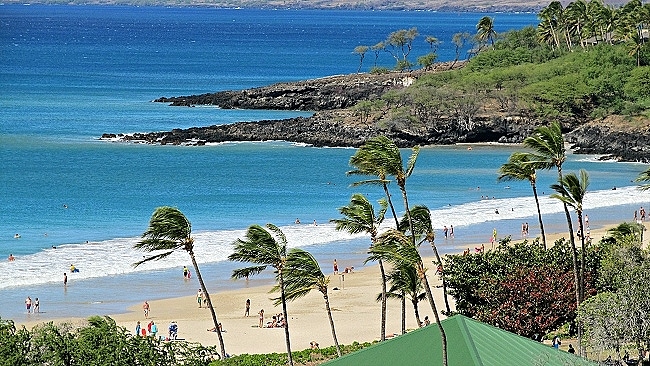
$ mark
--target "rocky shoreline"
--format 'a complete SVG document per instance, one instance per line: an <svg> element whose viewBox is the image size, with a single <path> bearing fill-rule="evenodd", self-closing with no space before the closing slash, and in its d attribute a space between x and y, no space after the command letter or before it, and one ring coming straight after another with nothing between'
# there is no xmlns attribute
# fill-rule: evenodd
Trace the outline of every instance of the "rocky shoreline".
<svg viewBox="0 0 650 366"><path fill-rule="evenodd" d="M238 91L228 91L198 95L156 99L155 102L163 102L175 106L214 105L225 108L316 111L312 117L300 117L281 120L268 120L182 129L175 129L171 131L127 134L106 133L101 136L102 140L121 141L167 145L184 145L201 146L206 144L233 141L263 141L280 140L307 144L318 147L359 147L369 138L382 134L394 140L398 146L403 147L465 143L519 143L543 122L519 116L498 116L492 115L476 116L472 131L459 131L448 118L440 118L434 126L418 127L380 127L374 124L361 123L349 108L361 100L373 100L388 91L407 87L418 77L418 73L391 73L381 75L359 74L335 76L305 81L273 84L269 86ZM566 138L576 153L601 155L603 159L609 159L650 163L650 128L645 120L635 128L616 128L611 125L630 126L625 122L613 124L611 120L564 123ZM451 65L437 65L444 69Z"/></svg>

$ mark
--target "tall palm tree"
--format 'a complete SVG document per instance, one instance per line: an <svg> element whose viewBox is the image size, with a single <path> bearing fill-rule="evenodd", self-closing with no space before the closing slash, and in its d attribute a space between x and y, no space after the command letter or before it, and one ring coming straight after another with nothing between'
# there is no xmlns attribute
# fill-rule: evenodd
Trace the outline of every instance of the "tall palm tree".
<svg viewBox="0 0 650 366"><path fill-rule="evenodd" d="M535 199L544 250L547 248L545 234L536 186L536 171L534 167L528 163L530 160L528 153L513 153L509 158L508 162L502 165L499 169L499 174L498 181L517 181L528 180L531 185Z"/></svg>
<svg viewBox="0 0 650 366"><path fill-rule="evenodd" d="M425 240L429 242L436 259L436 261L442 273L444 273L444 265L435 244L435 232L431 220L431 214L429 208L423 205L416 205L409 211L413 222L413 228L418 239L417 246L419 247ZM447 289L445 277L442 275L443 296L447 313L451 312L447 294ZM408 223L403 220L401 220L399 230L406 233Z"/></svg>
<svg viewBox="0 0 650 366"><path fill-rule="evenodd" d="M648 168L648 169L640 173L636 179L634 180L637 182L650 182L650 168ZM650 190L650 183L646 184L643 184L639 187L643 190Z"/></svg>
<svg viewBox="0 0 650 366"><path fill-rule="evenodd" d="M559 122L555 121L548 126L541 126L535 129L532 135L524 139L523 145L535 151L528 154L529 161L528 164L537 170L541 169L546 170L556 168L558 173L558 183L563 185L562 172L562 166L566 159L566 152L564 139ZM569 236L572 249L572 256L576 297L576 305L579 306L581 299L581 294L577 253L571 218L568 208L567 203L563 201L563 207L569 230ZM581 325L578 323L578 335L581 336ZM583 347L579 343L579 348Z"/></svg>
<svg viewBox="0 0 650 366"><path fill-rule="evenodd" d="M569 3L565 9L565 12L567 20L567 28L570 34L574 34L578 37L581 47L585 49L584 38L584 28L587 21L587 4L585 0L576 0Z"/></svg>
<svg viewBox="0 0 650 366"><path fill-rule="evenodd" d="M245 235L245 239L238 239L233 243L234 247L234 251L228 258L229 260L247 263L252 263L256 265L233 270L232 278L246 278L258 274L263 271L268 267L272 267L276 276L276 280L281 294L280 299L282 305L285 322L284 327L288 361L291 366L293 366L293 361L291 351L289 328L289 320L287 312L287 305L284 280L286 270L287 252L287 241L285 236L277 226L269 223L265 228L258 225L253 225L249 227Z"/></svg>
<svg viewBox="0 0 650 366"><path fill-rule="evenodd" d="M313 288L322 293L330 324L333 339L338 356L341 357L341 350L337 338L328 295L328 285L330 281L330 277L325 277L318 263L311 253L301 249L295 248L290 250L287 257L284 281L285 287L285 297L288 302L307 295ZM273 290L279 290L278 285Z"/></svg>
<svg viewBox="0 0 650 366"><path fill-rule="evenodd" d="M581 242L581 255L580 284L580 302L584 301L584 282L585 260L585 242L584 227L582 215L583 211L583 201L589 185L589 177L586 171L582 169L579 177L574 173L570 173L564 176L561 182L551 185L551 188L557 192L550 197L558 199L574 209L577 213Z"/></svg>
<svg viewBox="0 0 650 366"><path fill-rule="evenodd" d="M483 16L476 25L477 33L476 37L479 42L485 43L490 42L491 46L494 46L494 39L496 38L497 34L494 28L494 19L488 16Z"/></svg>
<svg viewBox="0 0 650 366"><path fill-rule="evenodd" d="M589 178L586 170L580 170L580 178L574 173L567 174L557 183L550 187L559 193L550 196L560 200L566 205L570 206L577 212L581 241L581 250L580 269L577 286L578 290L578 295L577 304L580 305L584 299L585 293L585 254L586 250L585 243L585 234L582 216L583 208L583 200L589 184ZM584 348L581 343L582 337L582 326L578 322L578 336L579 354L584 356ZM572 247L575 248L575 245L572 241Z"/></svg>
<svg viewBox="0 0 650 366"><path fill-rule="evenodd" d="M380 209L376 214L373 206L364 195L356 193L352 195L350 203L346 206L341 207L337 210L345 217L338 219L334 219L330 221L336 224L336 230L341 230L346 231L352 234L363 233L368 233L371 237L371 247L376 241L379 227L383 221L388 207L388 202L383 199L379 201ZM378 258L381 275L382 287L381 321L380 340L385 341L386 311L386 276L382 258Z"/></svg>
<svg viewBox="0 0 650 366"><path fill-rule="evenodd" d="M422 324L419 313L419 302L427 298L423 288L422 282L417 273L415 267L408 265L396 267L388 274L388 279L391 284L391 286L387 294L388 298L396 298L402 300L409 299L413 306L415 318L419 327ZM377 298L378 301L382 298L380 293Z"/></svg>
<svg viewBox="0 0 650 366"><path fill-rule="evenodd" d="M153 260L159 260L167 257L177 250L182 249L189 254L202 290L209 307L220 345L222 358L226 356L226 352L222 334L219 328L216 314L213 305L196 261L194 251L194 240L191 235L191 223L179 209L167 206L156 208L150 220L148 228L142 236L144 239L134 244L134 249L149 252L157 252L162 251L162 253L155 254L135 263L134 266L138 266L146 262Z"/></svg>
<svg viewBox="0 0 650 366"><path fill-rule="evenodd" d="M370 258L376 257L389 258L390 262L396 267L405 266L411 266L415 268L418 276L422 281L423 286L441 335L443 363L443 366L447 366L448 362L447 349L447 341L446 334L440 320L439 314L431 291L426 272L427 270L419 253L418 249L409 238L399 230L390 229L377 237L377 242L370 249Z"/></svg>

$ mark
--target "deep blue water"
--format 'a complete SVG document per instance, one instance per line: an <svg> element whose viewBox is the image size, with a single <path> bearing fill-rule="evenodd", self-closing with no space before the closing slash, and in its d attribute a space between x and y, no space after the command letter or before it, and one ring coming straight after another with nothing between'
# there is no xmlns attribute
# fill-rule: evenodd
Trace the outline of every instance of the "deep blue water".
<svg viewBox="0 0 650 366"><path fill-rule="evenodd" d="M197 244L197 258L206 269L204 274L217 290L237 285L226 279L233 265L224 262L232 243L250 224L272 222L284 228L292 246L306 246L327 263L333 255L360 266L367 238L336 233L327 221L338 216L337 207L346 205L352 193L360 191L376 201L383 193L372 187L349 188L352 178L345 176L353 149L319 148L281 142L233 143L201 147L180 147L114 143L97 140L105 132L143 132L310 114L303 112L221 110L213 107L173 108L150 101L158 97L247 88L278 82L356 72L360 60L352 51L358 45L374 45L396 29L417 27L421 35L415 42L411 60L429 51L423 35L433 35L440 39L439 60L453 60L452 34L463 31L474 32L477 21L486 14L463 13L290 10L251 10L147 7L0 5L0 193L0 257L15 254L16 262L0 261L0 317L25 320L21 303L25 296L39 297L48 317L120 312L135 301L194 293L194 286L181 285L173 274L188 261L184 253L136 270L130 265L142 256L129 249L145 229L153 209L164 204L179 207L192 222ZM445 251L456 250L454 246L477 242L495 225L504 233L515 232L523 219L534 222L528 183L496 184L496 170L516 147L482 146L471 150L453 146L422 149L415 173L408 182L412 203L426 204L433 210L436 227L452 223L457 229L457 242L442 246ZM593 157L570 157L565 170L588 169L592 176L593 208L601 207L603 220L617 220L612 204L638 205L639 198L633 189L610 191L611 186L626 187L644 166L593 161ZM488 14L494 17L498 32L537 23L534 14ZM66 292L61 287L62 274L72 262L82 271L71 276ZM548 187L555 177L551 172L540 174L540 187ZM392 67L393 58L383 53L378 60L380 66ZM549 215L559 211L548 198L544 206ZM362 70L368 71L375 55L366 55ZM292 225L296 218L319 225ZM127 285L133 291L116 291Z"/></svg>

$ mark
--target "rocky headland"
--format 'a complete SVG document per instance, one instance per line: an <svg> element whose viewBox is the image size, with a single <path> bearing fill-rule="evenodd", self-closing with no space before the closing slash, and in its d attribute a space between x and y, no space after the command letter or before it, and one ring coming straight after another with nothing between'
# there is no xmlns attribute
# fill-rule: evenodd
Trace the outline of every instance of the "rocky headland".
<svg viewBox="0 0 650 366"><path fill-rule="evenodd" d="M476 116L471 130L459 130L451 117L440 117L432 124L425 126L400 125L365 122L351 109L358 101L376 99L388 91L406 88L419 77L422 71L411 73L393 73L377 75L365 74L342 75L303 81L276 84L252 89L156 99L155 102L168 103L172 106L214 105L223 108L315 111L314 116L208 126L159 132L125 134L105 133L101 139L171 145L200 145L231 141L260 141L281 140L308 144L319 147L358 147L371 137L384 133L401 147L463 143L519 143L530 134L534 128L547 122L528 117L486 113ZM567 140L576 153L601 155L602 159L650 162L650 121L628 121L622 118L609 117L603 120L593 121L562 121ZM438 69L448 69L450 64L440 64Z"/></svg>

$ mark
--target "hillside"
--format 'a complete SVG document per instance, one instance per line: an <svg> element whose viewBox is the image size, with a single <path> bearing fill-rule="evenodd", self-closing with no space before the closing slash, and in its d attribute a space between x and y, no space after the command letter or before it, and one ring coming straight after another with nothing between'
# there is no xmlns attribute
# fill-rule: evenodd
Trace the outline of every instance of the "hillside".
<svg viewBox="0 0 650 366"><path fill-rule="evenodd" d="M462 11L495 12L503 11L512 12L536 12L548 4L548 1L536 0L524 0L520 1L514 0L478 0L470 2L459 0L405 0L401 1L381 0L270 0L144 0L36 0L29 3L35 3L83 5L96 4L104 5L119 4L131 5L178 6L204 6L226 8L300 8L376 10L416 10L439 11ZM605 0L606 4L618 6L623 4L627 1L619 0ZM23 3L26 1L16 0L10 0L4 3ZM560 1L564 6L570 2L566 0Z"/></svg>

